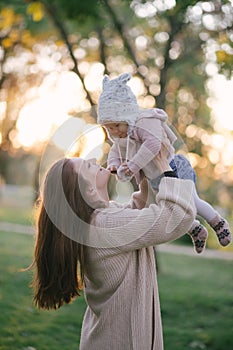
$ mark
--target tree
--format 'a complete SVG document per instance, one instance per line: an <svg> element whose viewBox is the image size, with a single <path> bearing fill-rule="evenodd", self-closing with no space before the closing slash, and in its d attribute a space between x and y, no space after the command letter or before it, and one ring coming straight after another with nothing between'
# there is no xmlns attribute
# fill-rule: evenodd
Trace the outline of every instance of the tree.
<svg viewBox="0 0 233 350"><path fill-rule="evenodd" d="M90 93L85 86L85 77L79 68L83 61L93 62L97 61L103 63L103 71L111 75L118 74L129 69L138 79L141 85L141 92L138 99L141 106L156 106L166 109L173 124L187 146L188 151L197 154L197 170L204 172L198 166L203 160L208 159L209 146L203 147L202 139L212 134L213 130L210 120L210 110L206 102L208 95L206 88L206 82L211 76L210 63L230 78L232 71L231 61L232 57L232 36L233 10L230 1L224 0L200 1L192 0L162 1L123 0L80 1L50 0L36 1L28 0L23 3L15 0L11 1L13 8L23 14L25 22L33 36L45 46L49 40L55 42L61 40L60 45L64 48L60 62L63 64L70 57L73 64L72 68L78 75L83 84L90 105L97 103L98 92ZM206 176L214 172L214 165L207 161ZM85 55L82 59L75 53L80 49L85 51Z"/></svg>
<svg viewBox="0 0 233 350"><path fill-rule="evenodd" d="M41 82L41 75L32 74L29 67L33 65L33 58L28 59L28 66L18 74L19 72L15 69L14 64L16 55L22 55L35 43L29 31L25 29L24 18L20 13L16 13L12 7L5 7L1 9L0 16L0 45L1 49L0 68L0 100L2 101L0 131L1 140L0 159L0 174L4 179L6 176L7 166L9 158L9 154L15 153L16 149L13 143L15 132L16 124L19 112L23 105L28 100L25 95L25 91L31 87L32 81L34 85L39 85ZM20 65L20 60L18 60L18 69ZM25 62L22 62L21 69L25 63Z"/></svg>

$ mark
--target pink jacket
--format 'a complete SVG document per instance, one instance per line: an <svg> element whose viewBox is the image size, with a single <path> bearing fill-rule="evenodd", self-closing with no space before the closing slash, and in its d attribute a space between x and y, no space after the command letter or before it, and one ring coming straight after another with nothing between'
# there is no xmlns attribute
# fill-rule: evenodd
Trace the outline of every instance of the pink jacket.
<svg viewBox="0 0 233 350"><path fill-rule="evenodd" d="M155 164L155 159L163 144L168 150L168 161L172 160L174 156L174 149L173 145L177 138L175 135L166 123L168 117L164 111L160 109L155 108L141 111L139 118L136 121L135 126L128 138L112 138L114 143L110 150L108 157L108 166L114 166L119 167L123 161L128 160L127 164L131 171L133 172L138 183L141 183L142 175L139 170L143 170L143 172L147 178L152 179L156 178L159 174Z"/></svg>

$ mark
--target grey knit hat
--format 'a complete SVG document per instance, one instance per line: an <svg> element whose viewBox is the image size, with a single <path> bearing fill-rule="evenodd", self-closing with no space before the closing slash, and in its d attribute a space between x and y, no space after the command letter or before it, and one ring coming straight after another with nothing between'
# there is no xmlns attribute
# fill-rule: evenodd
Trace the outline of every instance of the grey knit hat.
<svg viewBox="0 0 233 350"><path fill-rule="evenodd" d="M139 107L136 98L131 89L131 88L125 84L131 79L131 73L125 73L112 80L111 81L107 75L104 76L103 83L103 90L99 98L98 105L98 115L97 122L100 124L119 122L127 122L129 126L129 129L132 129L139 114Z"/></svg>

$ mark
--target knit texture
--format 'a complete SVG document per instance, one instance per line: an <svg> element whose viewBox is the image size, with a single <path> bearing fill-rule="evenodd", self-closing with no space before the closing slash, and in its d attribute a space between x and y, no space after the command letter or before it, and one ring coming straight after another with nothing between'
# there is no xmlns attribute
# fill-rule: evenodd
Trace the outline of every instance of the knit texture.
<svg viewBox="0 0 233 350"><path fill-rule="evenodd" d="M103 124L117 122L127 122L129 126L129 132L132 129L139 114L139 109L136 98L129 86L125 84L130 80L131 76L129 73L125 73L112 80L111 81L106 74L103 80L103 90L99 98L98 105L98 116L97 121L99 124Z"/></svg>
<svg viewBox="0 0 233 350"><path fill-rule="evenodd" d="M146 200L145 195L136 192L128 206L112 203L108 209L96 210L93 214L90 232L90 236L103 231L109 242L112 238L112 248L97 248L85 247L85 295L88 306L84 317L81 335L80 350L163 350L163 341L159 299L153 245L164 243L179 237L189 230L195 216L194 204L192 198L193 183L191 181L172 178L162 178L159 192L155 199L158 204L153 204L146 208L140 210L131 208L139 208Z"/></svg>

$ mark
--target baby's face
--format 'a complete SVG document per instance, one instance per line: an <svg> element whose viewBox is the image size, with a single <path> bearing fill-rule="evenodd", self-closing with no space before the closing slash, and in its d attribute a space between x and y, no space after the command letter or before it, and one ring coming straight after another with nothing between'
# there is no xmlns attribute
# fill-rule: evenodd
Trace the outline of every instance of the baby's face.
<svg viewBox="0 0 233 350"><path fill-rule="evenodd" d="M108 130L109 134L115 137L122 138L123 138L127 137L128 125L126 122L119 122L115 123L108 123L104 124L104 127Z"/></svg>

